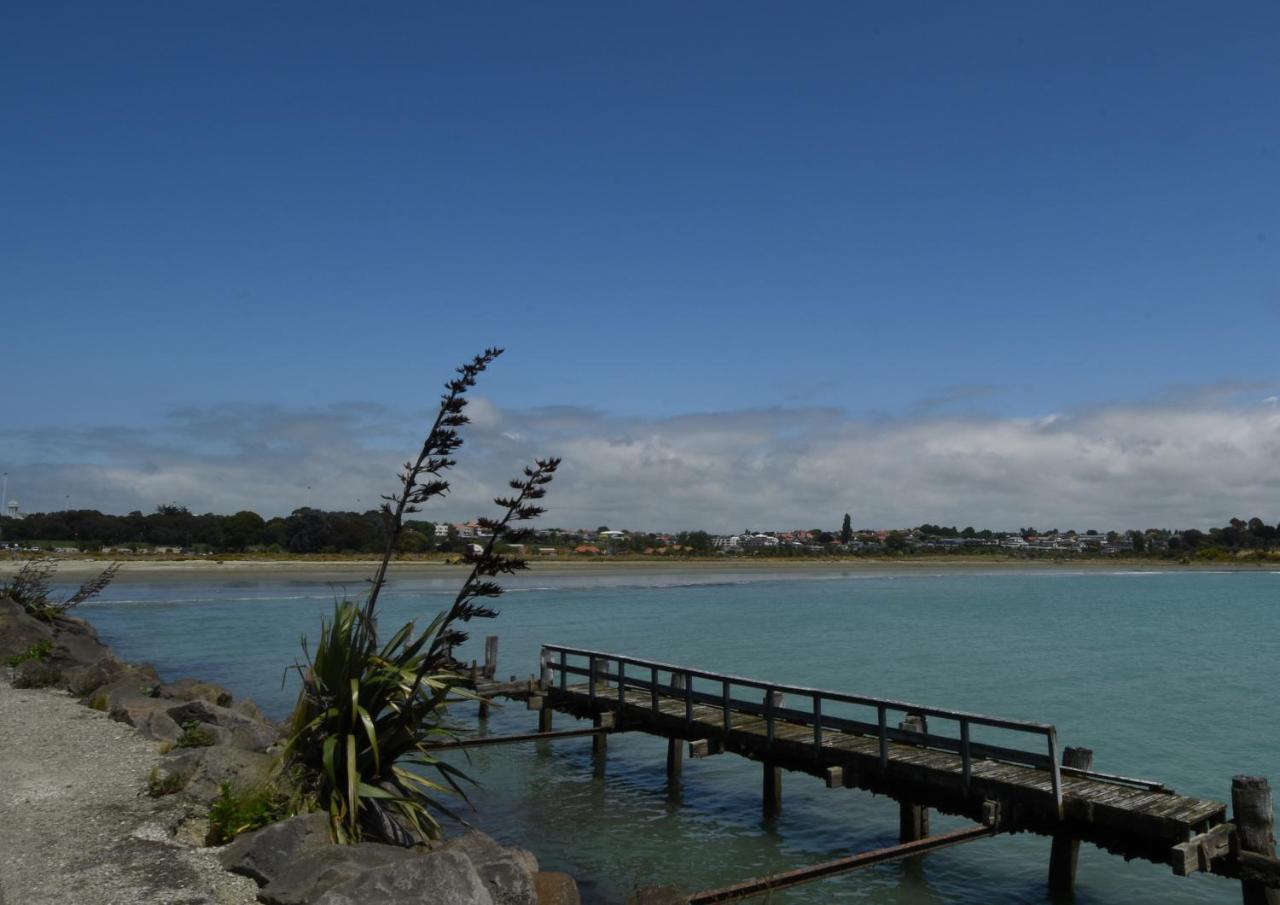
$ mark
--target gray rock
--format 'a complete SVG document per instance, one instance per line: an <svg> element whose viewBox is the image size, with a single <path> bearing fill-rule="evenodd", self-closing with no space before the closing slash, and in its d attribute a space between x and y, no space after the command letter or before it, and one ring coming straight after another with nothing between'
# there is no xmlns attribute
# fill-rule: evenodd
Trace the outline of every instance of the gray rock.
<svg viewBox="0 0 1280 905"><path fill-rule="evenodd" d="M315 900L314 905L437 905L494 905L494 901L468 857L460 851L444 849L421 854L401 862L366 871L354 878L332 888Z"/></svg>
<svg viewBox="0 0 1280 905"><path fill-rule="evenodd" d="M331 852L337 848L330 840L328 815L319 812L296 816L261 829L238 837L219 853L219 861L228 871L250 877L264 887L281 876L291 863L314 851Z"/></svg>
<svg viewBox="0 0 1280 905"><path fill-rule="evenodd" d="M112 655L107 655L92 663L80 666L64 668L63 673L67 689L72 695L83 698L90 697L99 689L117 679L125 671L125 665Z"/></svg>
<svg viewBox="0 0 1280 905"><path fill-rule="evenodd" d="M414 851L400 847L373 843L364 843L357 845L331 845L310 849L286 862L273 878L260 892L259 899L267 905L307 905L329 889L353 879L367 870L407 860L417 856Z"/></svg>
<svg viewBox="0 0 1280 905"><path fill-rule="evenodd" d="M13 688L46 688L60 683L62 676L58 667L46 661L32 659L22 662L16 669L12 680Z"/></svg>
<svg viewBox="0 0 1280 905"><path fill-rule="evenodd" d="M176 742L181 736L183 730L164 710L155 710L148 719L144 731L153 738L162 741Z"/></svg>
<svg viewBox="0 0 1280 905"><path fill-rule="evenodd" d="M537 859L528 851L518 848L505 848L485 834L474 831L448 841L442 849L462 853L470 860L496 905L537 905L537 895L533 877L538 871Z"/></svg>
<svg viewBox="0 0 1280 905"><path fill-rule="evenodd" d="M270 725L266 717L252 699L247 698L242 700L236 701L229 705L229 708L240 715L259 723Z"/></svg>
<svg viewBox="0 0 1280 905"><path fill-rule="evenodd" d="M581 897L576 882L570 875L560 872L538 872L534 878L534 882L538 905L581 905Z"/></svg>
<svg viewBox="0 0 1280 905"><path fill-rule="evenodd" d="M180 789L196 800L207 803L217 799L222 783L229 783L234 791L243 792L263 785L271 777L274 761L272 756L223 745L198 748L177 748L162 760L155 777L155 783Z"/></svg>
<svg viewBox="0 0 1280 905"><path fill-rule="evenodd" d="M229 709L199 699L183 704L168 708L167 714L180 726L193 722L220 727L229 733L228 743L252 751L264 751L279 740L275 730L268 725L258 722Z"/></svg>
<svg viewBox="0 0 1280 905"><path fill-rule="evenodd" d="M184 678L171 683L165 683L159 686L158 697L185 702L200 700L221 707L229 707L233 702L233 697L230 691L216 684L203 682L193 678Z"/></svg>
<svg viewBox="0 0 1280 905"><path fill-rule="evenodd" d="M22 606L8 598L0 598L0 659L25 653L39 642L53 640L54 634L53 627L28 615Z"/></svg>

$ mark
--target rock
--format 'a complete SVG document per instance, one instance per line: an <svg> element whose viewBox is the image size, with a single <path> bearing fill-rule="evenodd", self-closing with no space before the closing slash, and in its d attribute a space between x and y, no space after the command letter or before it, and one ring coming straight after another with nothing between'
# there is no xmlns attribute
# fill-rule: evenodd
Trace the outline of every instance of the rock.
<svg viewBox="0 0 1280 905"><path fill-rule="evenodd" d="M232 710L199 700L168 708L167 713L180 727L194 721L209 727L220 727L228 733L227 743L252 751L264 751L278 741L278 735L272 727L248 718Z"/></svg>
<svg viewBox="0 0 1280 905"><path fill-rule="evenodd" d="M220 707L228 707L234 702L231 692L220 686L190 678L184 678L174 682L161 684L157 692L159 697L185 702L201 700Z"/></svg>
<svg viewBox="0 0 1280 905"><path fill-rule="evenodd" d="M422 905L494 905L494 901L468 857L461 851L446 849L420 854L405 861L370 870L332 888L315 900L315 905Z"/></svg>
<svg viewBox="0 0 1280 905"><path fill-rule="evenodd" d="M539 871L536 859L529 851L518 848L505 848L485 834L474 831L448 841L441 849L459 852L468 857L496 905L538 905L533 876Z"/></svg>
<svg viewBox="0 0 1280 905"><path fill-rule="evenodd" d="M99 640L96 630L87 621L67 616L59 616L54 619L53 625L56 645L55 656L60 666L66 668L94 663L107 656L114 656L110 648Z"/></svg>
<svg viewBox="0 0 1280 905"><path fill-rule="evenodd" d="M0 659L22 654L28 651L37 643L54 640L54 630L51 626L27 614L22 606L8 598L0 598Z"/></svg>
<svg viewBox="0 0 1280 905"><path fill-rule="evenodd" d="M581 905L581 897L575 881L570 875L560 872L540 872L534 875L534 882L538 905Z"/></svg>
<svg viewBox="0 0 1280 905"><path fill-rule="evenodd" d="M242 792L263 785L271 776L275 761L271 756L226 745L197 748L176 748L162 760L153 779L153 784L176 791L180 790L198 801L208 803L216 799L223 783L230 783L233 791Z"/></svg>
<svg viewBox="0 0 1280 905"><path fill-rule="evenodd" d="M145 732L153 738L161 741L176 742L182 735L183 729L162 709L152 712L146 723Z"/></svg>
<svg viewBox="0 0 1280 905"><path fill-rule="evenodd" d="M72 695L83 698L88 698L99 689L119 678L125 670L125 665L112 655L107 655L90 664L64 668L63 673L67 689Z"/></svg>
<svg viewBox="0 0 1280 905"><path fill-rule="evenodd" d="M396 846L371 843L364 843L357 845L334 845L312 848L288 860L260 892L259 899L267 905L306 905L331 888L355 878L367 870L410 859L417 855L414 851Z"/></svg>
<svg viewBox="0 0 1280 905"><path fill-rule="evenodd" d="M16 669L12 680L13 688L45 688L58 684L62 678L60 670L54 665L46 661L35 659L23 661Z"/></svg>
<svg viewBox="0 0 1280 905"><path fill-rule="evenodd" d="M688 905L688 896L673 885L657 885L638 888L627 900L627 905Z"/></svg>
<svg viewBox="0 0 1280 905"><path fill-rule="evenodd" d="M295 816L250 833L239 836L217 855L223 867L232 872L250 877L261 885L266 886L282 875L291 863L315 851L329 853L337 848L330 840L328 815L319 812Z"/></svg>
<svg viewBox="0 0 1280 905"><path fill-rule="evenodd" d="M266 717L252 699L247 698L236 702L229 705L230 709L244 717L269 726L270 724Z"/></svg>

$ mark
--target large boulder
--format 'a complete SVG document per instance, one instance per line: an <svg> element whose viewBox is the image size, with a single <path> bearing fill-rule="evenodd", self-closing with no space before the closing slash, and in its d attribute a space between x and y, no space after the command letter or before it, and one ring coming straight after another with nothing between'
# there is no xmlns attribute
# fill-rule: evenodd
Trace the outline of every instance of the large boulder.
<svg viewBox="0 0 1280 905"><path fill-rule="evenodd" d="M168 716L181 727L193 722L207 728L218 727L226 732L227 743L252 751L264 751L278 742L278 734L274 728L228 708L218 706L203 700L195 700L166 709ZM214 733L221 739L221 733Z"/></svg>
<svg viewBox="0 0 1280 905"><path fill-rule="evenodd" d="M534 877L538 871L537 859L530 852L516 847L505 848L484 833L474 831L448 841L441 849L462 853L470 860L496 905L538 905Z"/></svg>
<svg viewBox="0 0 1280 905"><path fill-rule="evenodd" d="M52 626L27 614L24 608L9 598L0 598L0 659L23 654L40 642L54 641L54 630Z"/></svg>
<svg viewBox="0 0 1280 905"><path fill-rule="evenodd" d="M258 899L267 905L308 905L329 889L351 880L368 870L408 860L417 855L413 850L395 846L372 843L364 843L356 845L333 845L311 848L287 861L260 893Z"/></svg>
<svg viewBox="0 0 1280 905"><path fill-rule="evenodd" d="M174 682L161 684L157 690L157 695L162 698L184 702L200 700L221 707L229 707L234 700L230 691L213 683L203 682L193 678L183 678Z"/></svg>
<svg viewBox="0 0 1280 905"><path fill-rule="evenodd" d="M226 745L190 748L177 748L163 759L153 771L150 783L153 789L163 793L182 791L199 802L210 803L218 797L222 784L228 783L234 792L241 793L262 786L271 778L275 761L271 756Z"/></svg>
<svg viewBox="0 0 1280 905"><path fill-rule="evenodd" d="M572 876L561 872L539 872L534 877L534 882L538 905L581 905L581 897L576 883Z"/></svg>
<svg viewBox="0 0 1280 905"><path fill-rule="evenodd" d="M36 659L23 661L16 669L12 680L13 688L46 688L57 684L63 679L58 667L44 660Z"/></svg>
<svg viewBox="0 0 1280 905"><path fill-rule="evenodd" d="M91 663L62 669L66 688L72 695L82 698L89 698L99 689L120 678L127 666L115 656L108 654Z"/></svg>
<svg viewBox="0 0 1280 905"><path fill-rule="evenodd" d="M314 905L367 905L372 902L381 905L496 905L469 858L461 851L445 848L437 851L427 852L397 863L365 871L352 879L333 887L315 900Z"/></svg>
<svg viewBox="0 0 1280 905"><path fill-rule="evenodd" d="M223 849L218 856L220 862L228 871L250 877L263 886L269 885L284 874L292 863L314 852L332 853L337 847L331 843L328 815L316 812L296 816L270 825L262 829L239 836Z"/></svg>

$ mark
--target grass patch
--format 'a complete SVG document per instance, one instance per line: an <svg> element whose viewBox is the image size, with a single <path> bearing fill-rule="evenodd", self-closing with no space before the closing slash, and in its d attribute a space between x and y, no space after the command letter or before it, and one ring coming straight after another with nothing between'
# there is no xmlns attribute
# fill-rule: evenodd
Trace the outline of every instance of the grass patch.
<svg viewBox="0 0 1280 905"><path fill-rule="evenodd" d="M188 748L209 747L216 744L216 736L197 721L192 720L184 723L182 733L173 746L177 748Z"/></svg>
<svg viewBox="0 0 1280 905"><path fill-rule="evenodd" d="M47 639L36 643L26 651L6 658L5 663L11 667L16 667L25 662L31 660L43 661L50 657L54 648L53 640Z"/></svg>
<svg viewBox="0 0 1280 905"><path fill-rule="evenodd" d="M179 774L163 770L159 767L153 767L149 774L147 786L148 795L152 797L160 797L177 793L185 786L184 778Z"/></svg>
<svg viewBox="0 0 1280 905"><path fill-rule="evenodd" d="M273 786L267 786L240 793L235 793L229 783L222 783L218 796L211 806L209 814L209 828L205 843L214 847L227 844L240 834L256 830L289 816L289 798Z"/></svg>

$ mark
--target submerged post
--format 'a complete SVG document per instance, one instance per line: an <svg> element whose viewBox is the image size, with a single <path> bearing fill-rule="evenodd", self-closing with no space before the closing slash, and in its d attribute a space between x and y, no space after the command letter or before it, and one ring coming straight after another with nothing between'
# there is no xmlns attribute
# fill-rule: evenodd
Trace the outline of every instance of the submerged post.
<svg viewBox="0 0 1280 905"><path fill-rule="evenodd" d="M923 839L929 835L929 815L926 807L903 801L900 805L900 843L914 842ZM918 733L925 733L925 722L922 716L910 713L899 723L899 730Z"/></svg>
<svg viewBox="0 0 1280 905"><path fill-rule="evenodd" d="M1050 856L1048 882L1050 893L1055 896L1070 895L1074 888L1077 869L1079 842L1073 835L1065 831L1060 831L1053 836ZM1076 747L1065 747L1062 757L1062 766L1082 770L1092 769L1093 752L1090 748Z"/></svg>
<svg viewBox="0 0 1280 905"><path fill-rule="evenodd" d="M1274 818L1272 793L1267 778L1240 775L1232 778L1232 812L1241 852L1249 852L1271 858L1275 856ZM1270 888L1254 880L1241 880L1243 905L1280 905L1280 889Z"/></svg>
<svg viewBox="0 0 1280 905"><path fill-rule="evenodd" d="M668 737L667 742L666 775L670 783L678 783L682 772L683 750L683 740L675 737ZM671 678L671 688L681 690L685 688L685 674L672 671Z"/></svg>

